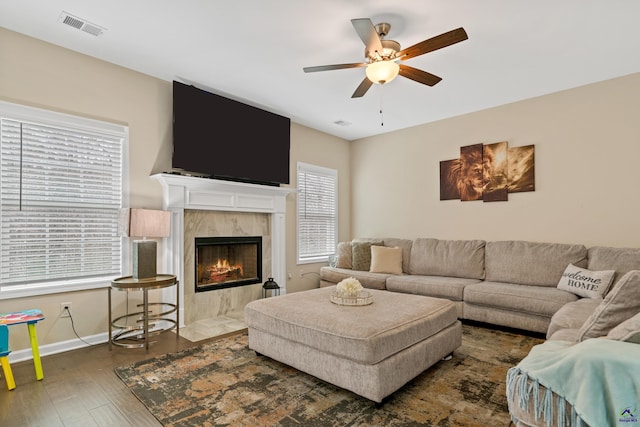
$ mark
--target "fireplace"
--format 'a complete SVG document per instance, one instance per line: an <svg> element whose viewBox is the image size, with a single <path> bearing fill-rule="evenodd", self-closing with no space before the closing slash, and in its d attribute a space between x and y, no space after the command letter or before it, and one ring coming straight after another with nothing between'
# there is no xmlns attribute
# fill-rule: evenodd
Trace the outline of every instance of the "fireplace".
<svg viewBox="0 0 640 427"><path fill-rule="evenodd" d="M181 327L197 321L244 310L246 304L262 297L262 290L259 284L235 287L212 292L196 292L195 238L207 236L262 236L262 280L272 276L281 288L281 294L287 294L286 245L286 211L288 195L296 193L294 188L266 186L162 173L151 176L161 185L163 192L163 208L172 212L170 236L162 240L162 265L165 273L175 274L180 284L178 298L169 288L162 291L164 300L177 302L180 306Z"/></svg>
<svg viewBox="0 0 640 427"><path fill-rule="evenodd" d="M253 236L251 237L215 237L195 238L195 292L201 292L254 284L262 282L262 236Z"/></svg>

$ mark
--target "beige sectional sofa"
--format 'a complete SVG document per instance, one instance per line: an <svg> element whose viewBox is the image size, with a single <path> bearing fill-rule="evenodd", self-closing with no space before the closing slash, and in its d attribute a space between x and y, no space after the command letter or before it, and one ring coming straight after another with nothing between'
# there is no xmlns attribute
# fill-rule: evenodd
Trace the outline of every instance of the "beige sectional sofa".
<svg viewBox="0 0 640 427"><path fill-rule="evenodd" d="M600 246L587 248L583 245L518 241L443 240L424 238L412 240L394 239L359 239L339 244L335 266L321 268L321 287L331 286L348 277L356 277L364 287L450 299L455 303L459 318L483 322L547 334L548 341L534 348L529 356L509 371L507 378L507 399L511 418L516 427L611 425L636 420L634 390L640 389L640 325L640 249L604 247ZM588 290L575 288L570 293L565 285L581 267L595 274L580 283ZM396 247L395 267L384 260L376 259L375 254L384 252L372 246ZM592 394L584 394L579 387L577 396L567 384L584 385L584 390L595 390ZM595 278L600 273L611 280L601 284ZM396 266L401 253L401 267ZM367 250L373 257L366 259Z"/></svg>
<svg viewBox="0 0 640 427"><path fill-rule="evenodd" d="M603 299L583 298L562 307L553 315L547 334L548 341L533 348L530 354L517 365L509 370L507 376L507 400L512 421L516 427L544 426L549 427L578 427L637 423L637 391L640 387L640 271L633 270L621 275ZM629 266L633 265L637 256L634 250L613 250L606 248L597 248L597 256L611 254L618 265L626 259Z"/></svg>
<svg viewBox="0 0 640 427"><path fill-rule="evenodd" d="M574 293L558 288L558 283L569 264L591 270L615 270L614 283L630 270L640 270L640 249L593 247L587 249L584 245L522 241L444 240L428 238L407 239L382 238L378 239L357 239L339 244L335 266L321 267L321 286L331 286L348 277L356 277L365 288L370 288L444 298L454 301L460 318L542 333L556 333L561 330L578 328L597 306L602 299L581 298ZM402 253L401 268L395 268L375 257L372 246L395 247ZM552 317L556 315L551 330Z"/></svg>

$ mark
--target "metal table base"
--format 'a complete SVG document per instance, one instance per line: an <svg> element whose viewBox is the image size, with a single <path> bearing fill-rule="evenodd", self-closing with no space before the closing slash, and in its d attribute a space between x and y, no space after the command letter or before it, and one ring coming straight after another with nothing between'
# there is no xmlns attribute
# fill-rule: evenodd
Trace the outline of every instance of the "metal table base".
<svg viewBox="0 0 640 427"><path fill-rule="evenodd" d="M126 348L143 348L147 350L152 343L149 338L176 329L176 336L179 337L179 284L174 275L159 275L146 279L133 279L131 275L113 280L108 290L109 343L109 350L114 345ZM112 318L112 290L126 291L128 301L130 291L141 291L143 295L143 303L136 306L140 310ZM165 288L176 286L176 303L160 302L149 302L148 290ZM155 329L158 322L168 322L171 326ZM159 312L155 313L150 309L159 306ZM169 316L175 313L175 316Z"/></svg>

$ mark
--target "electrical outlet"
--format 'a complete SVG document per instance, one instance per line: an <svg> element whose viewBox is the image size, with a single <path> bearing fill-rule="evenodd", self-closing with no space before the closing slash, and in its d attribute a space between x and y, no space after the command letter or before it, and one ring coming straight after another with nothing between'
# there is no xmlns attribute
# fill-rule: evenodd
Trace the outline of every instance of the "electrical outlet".
<svg viewBox="0 0 640 427"><path fill-rule="evenodd" d="M71 302L68 302L64 303L60 303L60 317L62 318L69 317L71 316L72 304Z"/></svg>

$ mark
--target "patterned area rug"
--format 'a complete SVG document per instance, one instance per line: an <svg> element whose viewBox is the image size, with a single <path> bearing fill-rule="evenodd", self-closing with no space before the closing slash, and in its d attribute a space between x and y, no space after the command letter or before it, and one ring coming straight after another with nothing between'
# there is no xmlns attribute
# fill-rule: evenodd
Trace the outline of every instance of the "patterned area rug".
<svg viewBox="0 0 640 427"><path fill-rule="evenodd" d="M396 392L380 408L368 400L265 357L257 355L248 349L246 332L179 352L117 368L115 372L137 397L164 426L456 426L508 426L510 422L505 393L506 371L527 355L531 347L542 342L542 339L465 323L463 327L463 344L454 353L452 360L439 362Z"/></svg>

